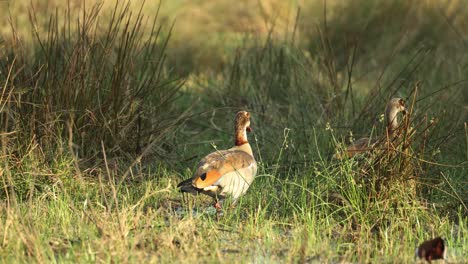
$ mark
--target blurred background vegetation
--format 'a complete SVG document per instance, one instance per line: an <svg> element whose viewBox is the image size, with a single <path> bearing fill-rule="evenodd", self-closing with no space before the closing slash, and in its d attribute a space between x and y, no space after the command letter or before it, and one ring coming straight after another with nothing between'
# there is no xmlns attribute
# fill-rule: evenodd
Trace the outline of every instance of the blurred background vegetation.
<svg viewBox="0 0 468 264"><path fill-rule="evenodd" d="M84 178L92 182L102 174L111 175L123 183L131 175L130 184L138 184L140 180L162 182L167 178L175 182L189 176L190 170L204 154L231 146L233 116L238 109L252 111L254 133L249 135L262 175L271 175L277 180L291 181L317 193L333 189L351 201L355 193L362 203L367 196L377 195L377 203L399 197L416 198L400 190L383 197L375 190L357 195L351 184L355 163L336 164L331 159L337 148L354 138L385 131L380 121L387 100L396 96L404 98L413 110L411 123L418 131L412 142L417 162L411 164L418 170L418 200L433 202L439 215L457 223L466 219L468 198L467 180L468 138L468 7L463 0L431 0L415 1L393 0L315 1L249 0L227 1L180 0L164 1L86 1L33 0L29 1L0 1L0 9L6 11L0 18L0 82L3 91L0 100L0 127L4 186L0 193L3 198L32 199L57 182ZM310 206L310 193L291 187L276 194L253 195L249 201L252 208L256 208L257 198L268 212L291 221L288 198L299 193L305 198L292 207ZM380 209L368 215L366 202L345 213L346 221L362 212L361 222L373 226L384 222ZM278 182L265 177L257 180L252 192L266 186L279 190ZM388 215L388 221L410 215L416 207L402 213L394 212ZM424 228L430 225L432 212L426 211ZM273 208L284 208L283 213L274 212Z"/></svg>

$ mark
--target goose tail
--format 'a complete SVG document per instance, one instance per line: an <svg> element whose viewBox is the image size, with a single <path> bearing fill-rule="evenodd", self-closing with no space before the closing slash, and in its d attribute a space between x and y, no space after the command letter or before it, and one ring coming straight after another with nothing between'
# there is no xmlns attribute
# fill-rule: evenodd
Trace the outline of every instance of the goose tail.
<svg viewBox="0 0 468 264"><path fill-rule="evenodd" d="M194 187L193 187L192 183L192 179L190 178L188 179L183 181L178 184L177 187L179 188L180 192L185 192L193 194L197 194L198 192L198 190Z"/></svg>

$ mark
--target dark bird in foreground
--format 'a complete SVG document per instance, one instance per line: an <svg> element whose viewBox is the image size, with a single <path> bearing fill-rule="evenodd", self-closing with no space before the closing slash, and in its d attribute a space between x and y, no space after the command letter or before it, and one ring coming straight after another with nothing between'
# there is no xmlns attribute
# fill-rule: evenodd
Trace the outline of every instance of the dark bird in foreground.
<svg viewBox="0 0 468 264"><path fill-rule="evenodd" d="M420 259L424 259L428 262L431 263L432 260L444 259L445 248L444 241L441 237L438 237L431 240L429 240L424 242L417 248L415 257Z"/></svg>

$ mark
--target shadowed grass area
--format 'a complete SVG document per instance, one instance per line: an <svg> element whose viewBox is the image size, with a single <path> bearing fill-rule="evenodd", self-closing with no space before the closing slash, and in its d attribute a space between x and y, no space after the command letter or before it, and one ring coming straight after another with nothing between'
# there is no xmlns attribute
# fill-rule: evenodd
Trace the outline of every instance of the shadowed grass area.
<svg viewBox="0 0 468 264"><path fill-rule="evenodd" d="M418 4L405 1L355 1L348 3L337 1L272 1L242 2L231 8L230 1L149 1L145 5L110 1L102 3L71 1L33 1L33 7L19 2L0 3L9 7L12 23L2 30L0 70L0 137L1 147L0 258L2 262L148 262L152 263L197 262L380 263L413 261L415 248L421 241L438 236L446 237L449 262L463 262L468 252L468 191L467 66L466 23L468 10L461 1L425 1ZM259 165L258 175L250 189L234 208L226 206L218 217L212 212L210 197L182 197L175 187L180 180L189 178L198 161L213 150L230 148L233 143L233 118L238 109L251 111L253 132L248 137ZM352 159L333 160L332 155L360 136L385 136L383 115L387 101L396 96L404 98L410 113L400 127L396 138Z"/></svg>

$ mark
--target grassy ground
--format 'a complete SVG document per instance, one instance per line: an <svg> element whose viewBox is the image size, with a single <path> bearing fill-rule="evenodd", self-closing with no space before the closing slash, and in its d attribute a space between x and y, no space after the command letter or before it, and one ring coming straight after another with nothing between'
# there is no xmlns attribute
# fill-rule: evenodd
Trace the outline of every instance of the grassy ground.
<svg viewBox="0 0 468 264"><path fill-rule="evenodd" d="M0 127L1 145L0 260L5 263L54 262L146 262L161 263L210 262L405 263L413 261L415 247L424 240L437 236L446 237L449 263L463 263L468 253L468 126L468 92L466 81L468 74L468 9L463 1L352 1L239 1L235 7L228 1L147 1L146 6L105 1L103 5L77 1L51 1L32 1L33 7L20 1L0 2L11 14L10 18L3 16L0 43ZM249 136L259 168L258 178L235 208L224 207L222 216L215 216L207 197L182 197L175 187L180 180L190 177L198 160L211 151L231 147L234 113L240 109L251 111L253 132ZM382 118L386 102L395 95L404 98L411 110L395 149L343 160L333 160L331 156L352 140L367 135L383 135L385 130Z"/></svg>

